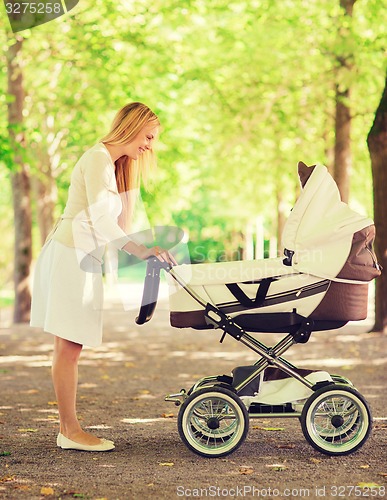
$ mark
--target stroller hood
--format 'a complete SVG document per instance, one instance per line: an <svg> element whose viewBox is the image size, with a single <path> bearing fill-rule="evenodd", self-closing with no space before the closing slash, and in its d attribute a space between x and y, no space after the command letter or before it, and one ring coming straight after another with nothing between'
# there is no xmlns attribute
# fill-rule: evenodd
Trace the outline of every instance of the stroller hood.
<svg viewBox="0 0 387 500"><path fill-rule="evenodd" d="M286 222L282 235L282 245L284 249L294 252L292 259L292 268L296 271L334 280L338 275L343 267L351 251L353 238L355 233L373 224L372 219L363 216L350 209L348 205L341 201L338 187L325 166L317 165L312 168L299 163L299 171L303 187L300 195L291 213ZM305 168L311 171L305 175Z"/></svg>

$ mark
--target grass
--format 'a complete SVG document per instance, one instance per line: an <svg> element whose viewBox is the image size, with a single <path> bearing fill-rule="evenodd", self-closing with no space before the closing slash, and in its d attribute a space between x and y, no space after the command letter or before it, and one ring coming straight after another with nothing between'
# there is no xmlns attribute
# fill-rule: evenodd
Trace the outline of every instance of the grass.
<svg viewBox="0 0 387 500"><path fill-rule="evenodd" d="M14 303L14 295L13 291L7 290L2 290L4 291L0 291L0 308L12 306Z"/></svg>

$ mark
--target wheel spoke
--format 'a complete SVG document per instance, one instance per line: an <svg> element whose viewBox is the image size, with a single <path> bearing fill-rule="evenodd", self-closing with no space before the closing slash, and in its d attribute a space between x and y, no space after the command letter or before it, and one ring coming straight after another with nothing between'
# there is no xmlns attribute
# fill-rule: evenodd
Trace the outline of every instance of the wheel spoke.
<svg viewBox="0 0 387 500"><path fill-rule="evenodd" d="M371 417L369 408L363 397L352 387L339 385L319 389L306 401L301 417L302 429L307 440L318 450L331 455L349 453L359 448L367 440L371 427Z"/></svg>
<svg viewBox="0 0 387 500"><path fill-rule="evenodd" d="M194 392L183 404L179 413L178 422L180 435L187 446L197 453L206 456L223 456L237 448L245 438L248 430L248 415L245 406L233 392L223 388L211 388L207 387Z"/></svg>

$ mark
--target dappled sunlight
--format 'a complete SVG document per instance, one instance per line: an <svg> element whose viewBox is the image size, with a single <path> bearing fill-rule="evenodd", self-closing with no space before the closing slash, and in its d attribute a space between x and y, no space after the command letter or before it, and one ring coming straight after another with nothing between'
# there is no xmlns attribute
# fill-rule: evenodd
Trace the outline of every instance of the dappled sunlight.
<svg viewBox="0 0 387 500"><path fill-rule="evenodd" d="M122 344L118 342L104 342L101 346L93 348L93 351L96 352L105 352L109 351L113 349L120 349L122 348Z"/></svg>
<svg viewBox="0 0 387 500"><path fill-rule="evenodd" d="M39 362L37 361L29 363L25 363L25 366L28 367L34 368L45 367L51 367L52 362L50 361L52 360L46 360L48 361L43 361Z"/></svg>
<svg viewBox="0 0 387 500"><path fill-rule="evenodd" d="M80 389L90 389L97 388L98 386L98 384L92 383L82 383L78 385L79 390Z"/></svg>
<svg viewBox="0 0 387 500"><path fill-rule="evenodd" d="M316 366L337 367L349 367L362 365L366 362L364 360L356 358L324 358L312 359L308 358L310 359L296 361L296 364L302 367ZM387 357L383 358L377 358L372 360L372 365L377 366L387 364ZM369 360L365 363L369 364Z"/></svg>
<svg viewBox="0 0 387 500"><path fill-rule="evenodd" d="M89 351L85 351L83 354L83 359L86 360L95 360L99 359L104 360L113 360L118 362L123 361L125 361L129 359L134 359L131 357L129 357L122 352L118 351L102 352Z"/></svg>
<svg viewBox="0 0 387 500"><path fill-rule="evenodd" d="M234 360L243 359L247 361L256 360L257 355L246 352L239 352L221 351L217 352L201 351L171 351L168 355L175 357L183 357L187 359L194 360L203 360L210 358L214 358L228 360Z"/></svg>
<svg viewBox="0 0 387 500"><path fill-rule="evenodd" d="M376 399L376 398L380 398L380 395L379 394L375 394L369 393L367 391L367 400Z"/></svg>
<svg viewBox="0 0 387 500"><path fill-rule="evenodd" d="M35 352L52 353L53 349L53 343L47 344L45 343L36 345L36 343L31 344L33 345L21 345L20 348L21 351L30 351L32 346Z"/></svg>
<svg viewBox="0 0 387 500"><path fill-rule="evenodd" d="M48 356L38 355L28 355L23 356L17 355L12 355L10 356L0 356L0 364L4 365L8 365L22 364L25 366L47 366Z"/></svg>
<svg viewBox="0 0 387 500"><path fill-rule="evenodd" d="M84 427L87 429L101 430L99 429L111 429L114 427L107 425L102 424L98 425L92 425Z"/></svg>
<svg viewBox="0 0 387 500"><path fill-rule="evenodd" d="M58 415L59 413L60 412L56 409L39 409L35 411L38 411L36 412L43 413L48 413Z"/></svg>
<svg viewBox="0 0 387 500"><path fill-rule="evenodd" d="M176 424L176 420L172 418L169 418L160 417L156 418L144 418L146 419L140 418L129 418L121 419L121 422L131 424L148 424L164 422L172 422L175 426Z"/></svg>

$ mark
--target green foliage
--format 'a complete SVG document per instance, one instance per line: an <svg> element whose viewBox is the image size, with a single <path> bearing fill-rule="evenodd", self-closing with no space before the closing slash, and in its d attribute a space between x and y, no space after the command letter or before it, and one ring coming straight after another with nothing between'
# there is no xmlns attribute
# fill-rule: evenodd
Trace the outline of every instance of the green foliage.
<svg viewBox="0 0 387 500"><path fill-rule="evenodd" d="M305 0L213 0L156 0L150 3L144 0L83 0L65 17L24 32L23 65L26 94L25 123L28 144L27 158L32 174L40 176L49 162L58 188L58 214L63 209L72 167L82 152L105 134L115 111L128 101L139 100L147 103L161 117L162 131L158 147L159 169L152 192L142 194L151 224L177 224L188 230L193 259L219 258L237 251L240 240L232 237L259 214L264 215L266 238L276 235L278 203L288 214L297 193L296 164L299 159L311 164L318 162L330 165L334 139L335 85L351 87L353 170L351 184L351 203L364 212L372 212L372 191L370 165L365 140L379 99L384 77L386 11L378 0L357 0L350 22L339 7L339 0L321 2ZM12 156L7 137L6 118L6 72L0 71L0 108L0 164L12 169ZM353 70L337 72L338 59L349 57ZM11 213L9 195L0 199L0 213ZM8 261L11 253L8 243L4 243ZM0 28L0 37L5 40L5 30Z"/></svg>

